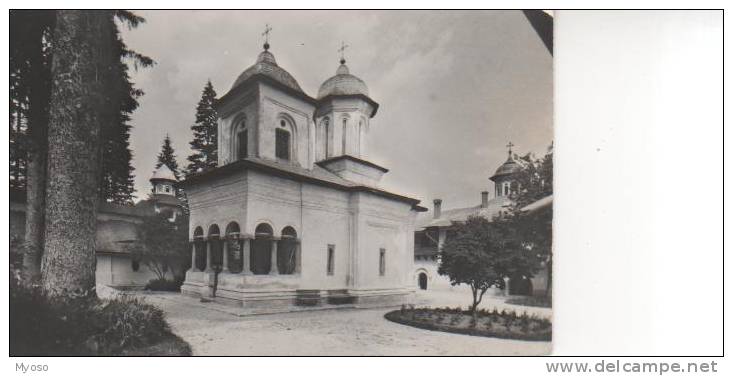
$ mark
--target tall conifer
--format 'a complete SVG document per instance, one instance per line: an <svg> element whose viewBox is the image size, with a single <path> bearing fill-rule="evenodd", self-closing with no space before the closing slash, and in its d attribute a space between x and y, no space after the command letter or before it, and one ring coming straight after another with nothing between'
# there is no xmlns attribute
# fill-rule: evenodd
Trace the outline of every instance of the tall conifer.
<svg viewBox="0 0 733 376"><path fill-rule="evenodd" d="M185 173L187 177L193 174L203 172L216 167L217 163L217 152L218 148L217 141L217 113L214 107L217 95L210 81L208 81L203 90L201 98L197 106L195 124L191 126L194 136L190 144L194 152L188 158L189 163L186 169Z"/></svg>

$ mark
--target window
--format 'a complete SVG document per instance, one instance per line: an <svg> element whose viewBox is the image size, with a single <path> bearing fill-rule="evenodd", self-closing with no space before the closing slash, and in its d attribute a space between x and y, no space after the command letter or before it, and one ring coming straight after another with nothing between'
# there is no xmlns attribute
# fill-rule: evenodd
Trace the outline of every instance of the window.
<svg viewBox="0 0 733 376"><path fill-rule="evenodd" d="M335 246L330 244L329 243L327 250L327 275L330 275L328 276L334 275L334 262Z"/></svg>
<svg viewBox="0 0 733 376"><path fill-rule="evenodd" d="M386 267L385 260L385 255L386 251L384 248L380 248L379 261L379 274L380 276L384 276Z"/></svg>
<svg viewBox="0 0 733 376"><path fill-rule="evenodd" d="M508 183L504 183L504 194L505 196L509 194L509 185Z"/></svg>
<svg viewBox="0 0 733 376"><path fill-rule="evenodd" d="M164 186L165 193L170 193L170 186L166 185L167 186Z"/></svg>
<svg viewBox="0 0 733 376"><path fill-rule="evenodd" d="M237 134L237 155L239 160L247 158L248 154L248 149L247 151L248 143L248 130L243 130Z"/></svg>
<svg viewBox="0 0 733 376"><path fill-rule="evenodd" d="M342 127L342 154L346 154L346 142L347 124L347 119L345 118L343 118Z"/></svg>
<svg viewBox="0 0 733 376"><path fill-rule="evenodd" d="M276 129L276 157L279 159L290 160L290 133L283 129Z"/></svg>
<svg viewBox="0 0 733 376"><path fill-rule="evenodd" d="M329 120L327 117L325 120L325 127L324 132L325 134L324 151L325 158L328 158L330 155L329 147L331 134L331 129L330 125Z"/></svg>
<svg viewBox="0 0 733 376"><path fill-rule="evenodd" d="M140 265L139 261L134 259L133 259L131 264L132 270L136 272L139 271Z"/></svg>

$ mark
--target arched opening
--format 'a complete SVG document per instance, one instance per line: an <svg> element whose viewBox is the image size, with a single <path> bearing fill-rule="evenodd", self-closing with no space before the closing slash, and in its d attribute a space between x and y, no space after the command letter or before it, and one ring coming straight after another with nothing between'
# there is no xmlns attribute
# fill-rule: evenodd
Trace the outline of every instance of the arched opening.
<svg viewBox="0 0 733 376"><path fill-rule="evenodd" d="M296 140L296 130L294 121L288 116L284 114L281 114L278 119L275 131L275 155L277 159L288 161L295 160L297 155Z"/></svg>
<svg viewBox="0 0 733 376"><path fill-rule="evenodd" d="M281 274L293 274L296 268L297 246L297 233L292 227L288 226L281 231L281 239L278 243L277 262L278 272Z"/></svg>
<svg viewBox="0 0 733 376"><path fill-rule="evenodd" d="M271 253L272 247L273 229L269 224L261 223L255 228L255 237L252 241L251 252L251 258L250 263L253 274L269 274L271 267Z"/></svg>
<svg viewBox="0 0 733 376"><path fill-rule="evenodd" d="M199 226L194 231L193 239L194 243L195 257L195 269L200 271L205 269L206 265L205 247L204 232L203 228Z"/></svg>
<svg viewBox="0 0 733 376"><path fill-rule="evenodd" d="M227 226L225 231L226 235L225 240L227 243L227 251L228 267L230 272L237 273L241 272L243 267L242 250L242 244L240 234L240 228L237 222L230 222Z"/></svg>
<svg viewBox="0 0 733 376"><path fill-rule="evenodd" d="M347 154L347 148L346 150L347 144L347 122L348 120L345 116L342 120L342 153L343 155Z"/></svg>
<svg viewBox="0 0 733 376"><path fill-rule="evenodd" d="M233 122L231 138L231 150L232 160L239 160L247 158L249 155L250 144L249 140L251 136L247 124L246 117L242 115Z"/></svg>
<svg viewBox="0 0 733 376"><path fill-rule="evenodd" d="M330 132L329 127L330 119L327 117L321 121L316 133L316 160L322 160L328 158L329 154L329 136Z"/></svg>
<svg viewBox="0 0 733 376"><path fill-rule="evenodd" d="M357 155L362 158L363 150L363 145L364 121L362 118L359 122L359 124L357 132Z"/></svg>
<svg viewBox="0 0 733 376"><path fill-rule="evenodd" d="M418 278L418 287L422 290L427 290L428 284L428 277L426 273L422 272L420 272Z"/></svg>
<svg viewBox="0 0 733 376"><path fill-rule="evenodd" d="M211 265L209 265L209 268L214 269L221 270L222 265L223 261L222 244L220 240L220 231L218 225L212 224L209 228L207 239L209 246L211 250Z"/></svg>

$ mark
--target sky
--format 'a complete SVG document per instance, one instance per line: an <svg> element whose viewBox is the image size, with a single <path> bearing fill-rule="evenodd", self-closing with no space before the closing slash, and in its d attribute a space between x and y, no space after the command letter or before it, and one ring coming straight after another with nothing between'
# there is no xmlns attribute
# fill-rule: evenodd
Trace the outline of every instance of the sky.
<svg viewBox="0 0 733 376"><path fill-rule="evenodd" d="M383 188L422 200L422 205L431 208L433 198L442 198L444 209L480 204L480 191L488 190L493 197L493 184L488 179L507 158L507 142L513 142L515 153L543 155L553 139L552 116L553 99L552 58L521 11L137 11L148 21L135 29L123 31L123 38L130 48L153 58L157 62L154 67L131 72L133 83L145 92L132 118L131 144L138 200L145 197L150 188L149 181L165 134L170 135L181 168L187 165L196 107L205 84L209 79L220 97L227 92L239 74L254 63L262 48L265 24L271 25L270 46L279 66L291 73L306 93L315 97L321 83L335 74L340 56L338 50L343 40L348 46L345 55L350 72L364 80L369 88L370 97L380 104L379 111L371 121L365 159L388 168L381 182Z"/></svg>

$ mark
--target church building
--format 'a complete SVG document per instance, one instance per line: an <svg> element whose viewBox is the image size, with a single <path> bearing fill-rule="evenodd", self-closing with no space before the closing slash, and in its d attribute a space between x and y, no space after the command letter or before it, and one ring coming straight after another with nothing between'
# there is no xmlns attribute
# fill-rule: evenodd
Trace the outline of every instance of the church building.
<svg viewBox="0 0 733 376"><path fill-rule="evenodd" d="M338 304L372 305L401 303L415 289L412 282L414 227L417 213L427 210L419 205L419 200L383 190L378 183L388 169L371 162L365 144L379 106L369 95L367 84L350 72L343 57L334 75L323 82L315 98L308 95L288 72L279 66L266 43L255 62L237 77L230 90L217 101L218 121L218 167L192 176L180 184L186 193L190 210L190 232L192 267L187 273L182 292L191 296L212 298L219 302L251 308L308 304Z"/></svg>

